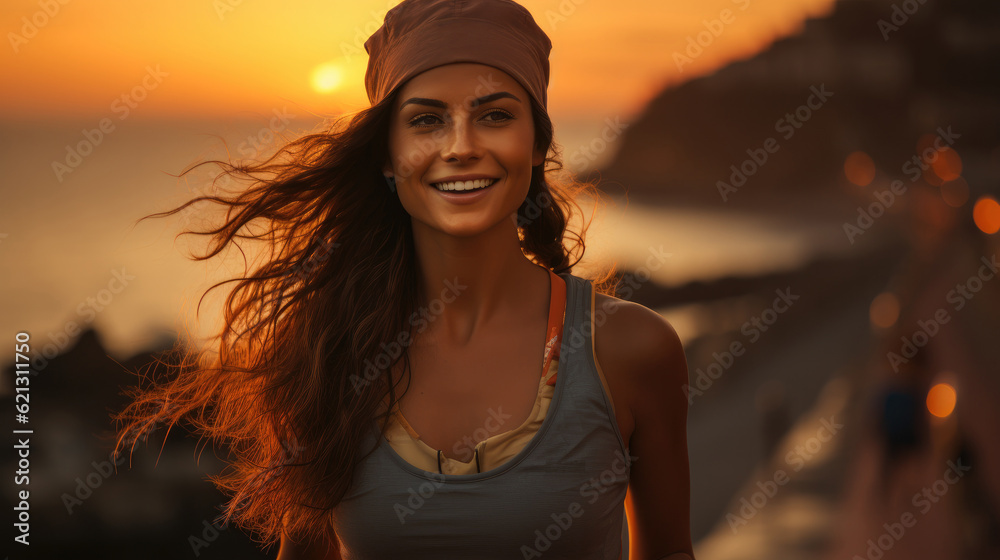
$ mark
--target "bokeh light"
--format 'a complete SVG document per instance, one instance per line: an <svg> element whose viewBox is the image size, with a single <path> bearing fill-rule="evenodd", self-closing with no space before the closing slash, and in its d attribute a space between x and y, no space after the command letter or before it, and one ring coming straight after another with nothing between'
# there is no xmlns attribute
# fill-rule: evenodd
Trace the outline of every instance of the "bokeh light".
<svg viewBox="0 0 1000 560"><path fill-rule="evenodd" d="M985 233L992 234L1000 230L1000 204L993 198L989 196L983 196L978 199L973 210L973 216L976 226Z"/></svg>
<svg viewBox="0 0 1000 560"><path fill-rule="evenodd" d="M930 164L929 161L925 161L926 168L923 171L923 178L925 182L931 185L941 187L944 181L934 172L933 168Z"/></svg>
<svg viewBox="0 0 1000 560"><path fill-rule="evenodd" d="M844 163L844 171L845 175L850 182L856 185L863 187L869 185L874 178L875 174L875 166L873 161L869 155L862 151L856 151L848 155Z"/></svg>
<svg viewBox="0 0 1000 560"><path fill-rule="evenodd" d="M960 177L962 169L962 162L960 157L957 152L953 149L946 147L937 152L936 156L932 161L931 166L935 174L943 182L952 181Z"/></svg>
<svg viewBox="0 0 1000 560"><path fill-rule="evenodd" d="M957 399L957 394L954 388L948 383L938 383L931 388L928 392L926 400L926 405L929 412L933 415L940 418L944 418L950 415L954 411Z"/></svg>
<svg viewBox="0 0 1000 560"><path fill-rule="evenodd" d="M938 239L948 230L955 226L957 213L949 206L942 201L940 193L928 188L919 188L913 190L909 198L915 225L913 233L917 238L927 241Z"/></svg>
<svg viewBox="0 0 1000 560"><path fill-rule="evenodd" d="M968 185L964 178L959 177L954 180L948 181L941 185L941 195L946 204L956 208L960 207L968 201L970 193Z"/></svg>
<svg viewBox="0 0 1000 560"><path fill-rule="evenodd" d="M933 169L932 162L939 155L934 141L938 138L936 134L926 133L919 138L916 147L920 162L920 167L923 172L923 179L929 184L936 186L941 186L942 182Z"/></svg>
<svg viewBox="0 0 1000 560"><path fill-rule="evenodd" d="M894 325L898 319L900 308L899 301L896 295L891 292L883 292L874 298L870 305L870 319L872 324L881 328L888 328Z"/></svg>

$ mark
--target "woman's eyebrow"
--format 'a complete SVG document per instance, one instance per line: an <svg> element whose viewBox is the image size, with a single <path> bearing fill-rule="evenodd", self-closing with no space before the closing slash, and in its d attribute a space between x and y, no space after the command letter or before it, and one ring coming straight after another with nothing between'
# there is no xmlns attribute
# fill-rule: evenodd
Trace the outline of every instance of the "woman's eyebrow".
<svg viewBox="0 0 1000 560"><path fill-rule="evenodd" d="M519 98L508 92L497 92L473 100L470 107L474 108L485 103L502 98L510 98L515 100L521 102ZM405 100L400 106L400 111L408 104L417 104L431 106L441 108L447 108L447 104L441 100L415 97Z"/></svg>

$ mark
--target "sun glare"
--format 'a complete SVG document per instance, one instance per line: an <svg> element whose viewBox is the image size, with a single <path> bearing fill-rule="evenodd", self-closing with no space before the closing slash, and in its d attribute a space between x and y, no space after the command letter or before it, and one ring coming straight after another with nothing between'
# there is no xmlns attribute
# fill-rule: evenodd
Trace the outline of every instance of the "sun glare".
<svg viewBox="0 0 1000 560"><path fill-rule="evenodd" d="M343 84L343 73L341 69L338 65L331 63L323 63L316 67L313 71L311 79L312 88L319 93L329 93L338 89Z"/></svg>

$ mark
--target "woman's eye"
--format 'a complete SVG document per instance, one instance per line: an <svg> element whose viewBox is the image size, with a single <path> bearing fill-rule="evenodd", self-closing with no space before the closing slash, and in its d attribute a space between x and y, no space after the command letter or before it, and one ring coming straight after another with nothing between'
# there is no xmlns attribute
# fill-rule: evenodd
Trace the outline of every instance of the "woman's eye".
<svg viewBox="0 0 1000 560"><path fill-rule="evenodd" d="M483 117L487 122L494 123L500 123L514 118L512 114L504 110L499 109L495 109L487 113ZM433 121L428 121L428 119L436 119L440 120L438 116L433 114L422 114L412 119L407 123L412 127L425 127L433 125Z"/></svg>
<svg viewBox="0 0 1000 560"><path fill-rule="evenodd" d="M490 122L502 122L505 120L515 118L509 112L502 110L497 109L489 112L486 116L499 115L502 119L490 119Z"/></svg>
<svg viewBox="0 0 1000 560"><path fill-rule="evenodd" d="M429 125L431 123L421 122L426 120L424 119L434 118L438 118L434 115L430 114L426 114L424 115L420 115L409 121L408 125L417 127Z"/></svg>

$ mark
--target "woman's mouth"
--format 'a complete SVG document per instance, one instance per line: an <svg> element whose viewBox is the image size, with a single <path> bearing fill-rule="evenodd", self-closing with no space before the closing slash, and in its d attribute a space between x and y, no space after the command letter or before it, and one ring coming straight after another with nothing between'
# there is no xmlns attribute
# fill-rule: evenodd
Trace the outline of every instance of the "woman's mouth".
<svg viewBox="0 0 1000 560"><path fill-rule="evenodd" d="M494 178L492 179L480 179L468 181L458 181L438 183L432 183L433 187L440 191L445 192L460 194L467 192L473 192L487 188L496 183L500 179Z"/></svg>

